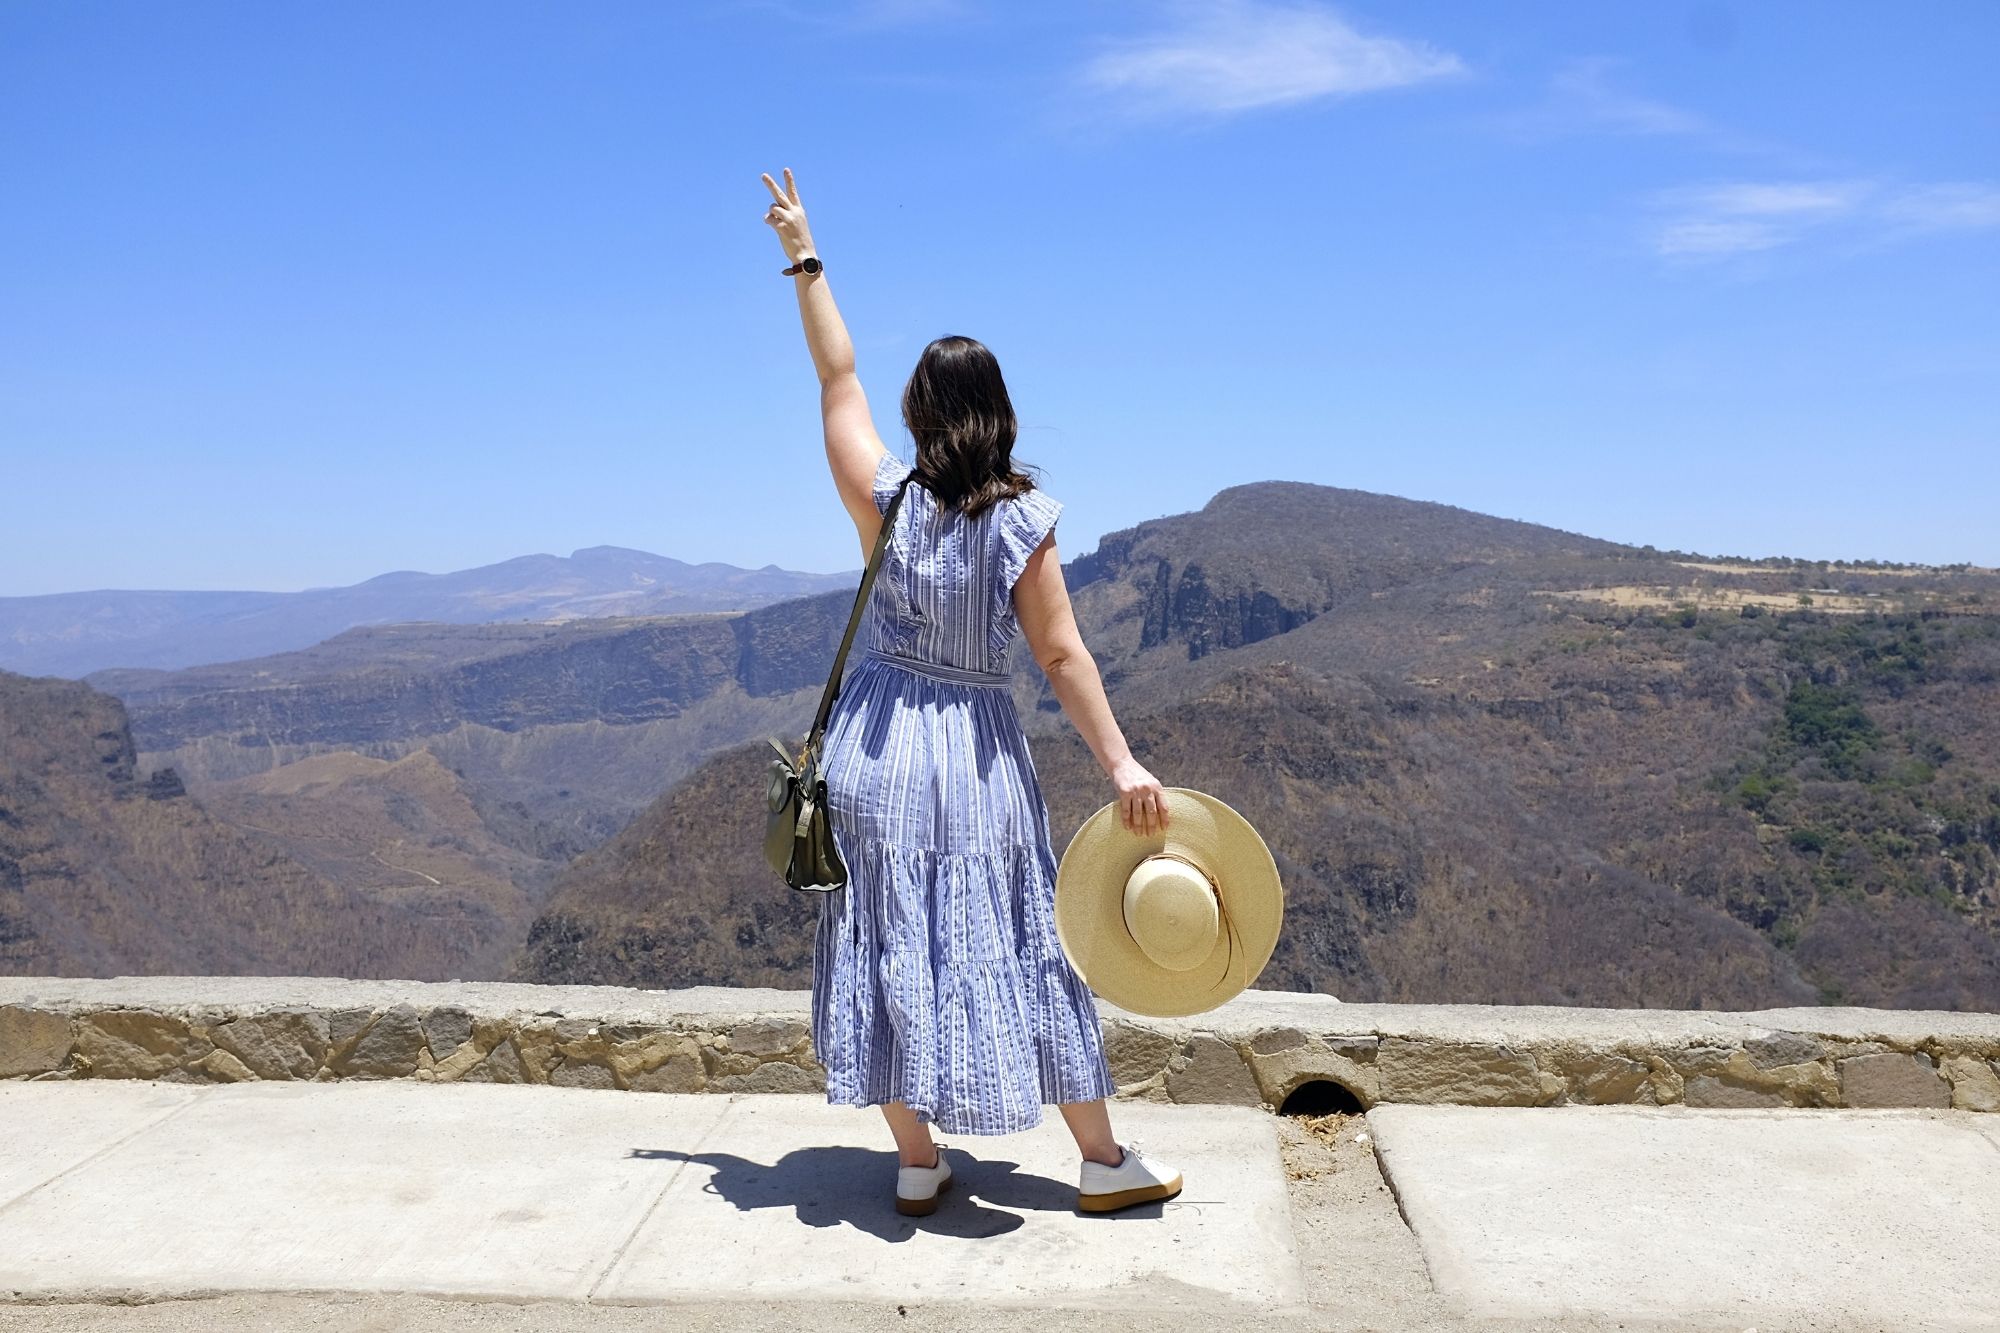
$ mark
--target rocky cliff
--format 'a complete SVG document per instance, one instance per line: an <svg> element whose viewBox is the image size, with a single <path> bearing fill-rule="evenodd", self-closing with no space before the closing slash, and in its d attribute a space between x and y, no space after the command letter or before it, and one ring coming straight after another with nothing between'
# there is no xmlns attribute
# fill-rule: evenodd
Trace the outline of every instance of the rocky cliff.
<svg viewBox="0 0 2000 1333"><path fill-rule="evenodd" d="M1983 613L1992 575L1848 571L1681 560L1468 515L1305 486L1234 487L1197 518L1164 520L1113 539L1069 570L1079 613L1133 750L1166 782L1216 793L1250 817L1271 844L1288 886L1287 928L1261 984L1375 1000L1716 1007L1825 1001L1944 1008L1995 1008L2000 997L2000 625ZM760 862L754 790L762 762L754 744L721 753L565 876L529 935L522 978L646 985L801 984L810 956L810 915ZM1111 792L1042 685L1021 680L1057 847Z"/></svg>
<svg viewBox="0 0 2000 1333"><path fill-rule="evenodd" d="M377 895L306 866L272 840L218 820L185 792L175 773L140 769L121 704L81 683L0 674L0 972L78 976L171 973L258 973L443 979L493 969L507 954L528 910L511 887L442 885Z"/></svg>
<svg viewBox="0 0 2000 1333"><path fill-rule="evenodd" d="M1641 550L1447 507L1278 481L1228 489L1202 509L1115 533L1065 567L1077 615L1134 749L1168 782L1212 791L1253 816L1283 865L1295 906L1267 983L1388 1001L1457 999L1686 1007L1812 1001L1992 1008L2000 991L1994 924L2000 861L2000 747L1995 628L2000 579L1991 572L1717 559ZM550 626L412 627L354 632L302 653L193 671L98 676L132 702L144 767L173 766L212 808L338 878L372 871L372 854L312 855L312 829L331 820L382 861L451 829L464 864L499 868L530 902L576 856L529 932L519 974L549 980L804 985L809 906L778 886L758 856L762 736L802 732L852 595L845 591L734 615ZM1057 847L1109 791L1018 642L1015 689L1050 796ZM381 765L428 753L438 778L372 791L286 777L286 766L346 754Z"/></svg>

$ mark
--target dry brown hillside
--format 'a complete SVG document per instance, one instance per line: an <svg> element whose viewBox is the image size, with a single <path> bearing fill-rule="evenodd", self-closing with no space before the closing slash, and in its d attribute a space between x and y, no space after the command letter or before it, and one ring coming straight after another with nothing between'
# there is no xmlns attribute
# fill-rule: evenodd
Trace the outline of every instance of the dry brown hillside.
<svg viewBox="0 0 2000 1333"><path fill-rule="evenodd" d="M1271 844L1288 886L1287 928L1261 985L1323 990L1358 999L1728 1008L1819 1001L1911 1007L2000 1009L2000 626L1986 611L2000 589L1989 573L1677 559L1434 507L1277 482L1223 492L1206 510L1117 534L1068 570L1079 613L1134 751L1166 781L1218 794L1252 818ZM760 747L748 744L720 755L569 873L532 931L519 975L562 982L806 984L810 917L758 859ZM1110 790L1031 666L1017 682L1059 848ZM1669 589L1650 603L1616 594L1638 585Z"/></svg>
<svg viewBox="0 0 2000 1333"><path fill-rule="evenodd" d="M172 771L140 772L120 702L81 683L0 673L0 971L16 974L87 975L205 973L437 978L465 975L468 961L488 965L494 932L480 920L481 909L466 900L415 902L358 891L308 867L277 845L215 819L187 794Z"/></svg>

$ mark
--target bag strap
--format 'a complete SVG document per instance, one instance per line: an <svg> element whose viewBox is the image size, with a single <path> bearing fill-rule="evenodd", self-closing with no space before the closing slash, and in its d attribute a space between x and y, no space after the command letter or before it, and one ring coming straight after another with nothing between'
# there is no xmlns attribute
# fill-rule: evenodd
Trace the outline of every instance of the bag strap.
<svg viewBox="0 0 2000 1333"><path fill-rule="evenodd" d="M846 659L890 538L895 520L906 490L913 477L913 472L905 475L884 515L872 553L858 589L853 607L805 746L806 753L814 753L830 715L831 707L838 693Z"/></svg>

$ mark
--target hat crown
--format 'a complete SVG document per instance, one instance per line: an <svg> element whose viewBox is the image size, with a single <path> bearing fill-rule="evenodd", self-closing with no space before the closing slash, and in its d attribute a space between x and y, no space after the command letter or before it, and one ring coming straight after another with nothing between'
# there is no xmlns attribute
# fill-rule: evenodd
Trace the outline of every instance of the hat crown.
<svg viewBox="0 0 2000 1333"><path fill-rule="evenodd" d="M1126 928L1141 951L1156 965L1172 971L1184 971L1200 964L1212 951L1220 925L1220 910L1215 888L1205 872L1177 856L1157 854L1142 859L1127 876L1122 907Z"/></svg>

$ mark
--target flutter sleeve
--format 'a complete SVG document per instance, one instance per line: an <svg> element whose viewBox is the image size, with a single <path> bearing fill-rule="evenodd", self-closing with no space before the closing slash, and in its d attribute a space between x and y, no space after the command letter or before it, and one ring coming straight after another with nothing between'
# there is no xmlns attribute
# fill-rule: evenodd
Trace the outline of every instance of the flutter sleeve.
<svg viewBox="0 0 2000 1333"><path fill-rule="evenodd" d="M1002 502L1003 511L998 517L998 557L999 575L997 592L1003 619L1011 609L1011 594L1029 559L1056 524L1064 505L1039 488Z"/></svg>
<svg viewBox="0 0 2000 1333"><path fill-rule="evenodd" d="M878 512L885 515L904 476L913 470L912 466L902 461L894 452L886 452L879 461L873 484L873 493ZM905 509L909 509L909 501L905 501Z"/></svg>

